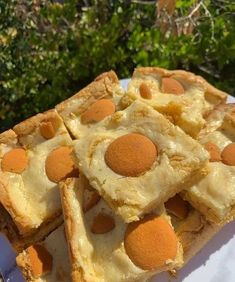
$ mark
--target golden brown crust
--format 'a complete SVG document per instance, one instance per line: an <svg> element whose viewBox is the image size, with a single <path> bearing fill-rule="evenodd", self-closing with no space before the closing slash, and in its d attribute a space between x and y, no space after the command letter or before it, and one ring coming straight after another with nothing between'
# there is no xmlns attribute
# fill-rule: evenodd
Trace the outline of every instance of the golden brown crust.
<svg viewBox="0 0 235 282"><path fill-rule="evenodd" d="M72 237L73 236L74 228L73 230L74 226L75 223L71 213L69 200L70 198L70 188L69 184L75 181L75 179L73 178L69 178L64 181L60 182L60 189L62 205L64 218L65 222L65 226L66 236L68 239ZM70 256L72 263L75 259L75 254L73 251L70 240L68 240L68 244Z"/></svg>
<svg viewBox="0 0 235 282"><path fill-rule="evenodd" d="M10 129L11 130L8 130L0 134L0 144L4 144L8 145L15 144L13 143L17 142L17 136L14 131Z"/></svg>
<svg viewBox="0 0 235 282"><path fill-rule="evenodd" d="M63 217L60 211L59 213L58 213L54 215L54 217L47 221L43 223L40 227L36 229L34 233L30 233L30 234L24 237L20 235L18 230L10 215L7 212L1 205L0 208L0 215L2 224L1 224L0 228L0 232L4 233L8 239L11 243L13 247L17 252L21 252L22 251L29 246L43 240L47 235L61 225L63 221Z"/></svg>
<svg viewBox="0 0 235 282"><path fill-rule="evenodd" d="M138 67L140 68L136 68L133 74L133 77L140 75L155 75L158 77L180 77L184 79L186 81L190 83L195 82L200 84L201 82L199 78L195 75L193 73L182 70L168 70L163 68L155 67Z"/></svg>
<svg viewBox="0 0 235 282"><path fill-rule="evenodd" d="M19 267L22 272L24 277L25 277L26 281L33 281L34 279L31 272L29 259L25 252L23 252L19 254L16 258L16 263L18 267Z"/></svg>
<svg viewBox="0 0 235 282"><path fill-rule="evenodd" d="M9 214L1 204L0 205L0 232L4 234L8 239L11 243L15 240L16 240L17 236L17 229L12 219Z"/></svg>
<svg viewBox="0 0 235 282"><path fill-rule="evenodd" d="M234 114L235 110L235 103L226 103L228 104L217 105L219 106L215 107L215 110L227 112L233 112Z"/></svg>
<svg viewBox="0 0 235 282"><path fill-rule="evenodd" d="M86 280L84 280L82 270L80 269L74 269L76 270L72 270L71 275L71 277L73 282L86 282Z"/></svg>
<svg viewBox="0 0 235 282"><path fill-rule="evenodd" d="M25 237L20 236L14 241L13 242L13 246L17 251L21 251L21 250L26 248L30 245L34 244L42 240L51 232L57 228L61 225L63 221L63 217L61 213L57 213L51 218L47 221L44 222L34 233L29 235Z"/></svg>
<svg viewBox="0 0 235 282"><path fill-rule="evenodd" d="M206 120L209 122L216 120L224 119L223 118L226 113L231 113L233 116L235 112L235 103L230 103L228 104L221 104L217 106L206 116ZM222 117L221 114L221 113L223 113Z"/></svg>
<svg viewBox="0 0 235 282"><path fill-rule="evenodd" d="M235 218L235 205L233 205L229 214L225 219L223 222L223 224L225 224L230 222L234 220Z"/></svg>
<svg viewBox="0 0 235 282"><path fill-rule="evenodd" d="M119 84L119 81L115 73L116 72L111 71L107 72L100 75L92 82L73 96L62 102L56 106L56 111L63 116L63 118L72 114L79 115L83 112L92 104L99 99L106 98L112 98L112 88L114 84ZM74 109L70 109L70 105L75 100L81 100L82 102L79 106Z"/></svg>
<svg viewBox="0 0 235 282"><path fill-rule="evenodd" d="M61 199L63 210L65 224L65 228L66 234L69 253L70 261L72 270L71 273L72 281L75 282L86 282L84 278L83 272L81 267L78 265L76 251L77 253L77 251L74 245L75 245L75 239L77 235L76 225L77 225L74 219L74 217L71 210L70 203L72 197L74 196L70 193L72 193L73 187L75 185L69 185L72 183L78 182L78 179L74 178L69 178L64 181L60 182L60 189ZM80 189L76 186L76 190Z"/></svg>
<svg viewBox="0 0 235 282"><path fill-rule="evenodd" d="M59 123L62 123L62 120L54 109L50 110L49 110L43 113L40 113L36 115L25 120L18 124L13 127L14 132L19 136L24 136L29 134L33 131L38 127L39 127L40 123L45 121L52 120L58 126Z"/></svg>
<svg viewBox="0 0 235 282"><path fill-rule="evenodd" d="M213 104L215 105L224 104L226 103L227 97L228 94L225 92L218 89L205 80L203 77L199 76L198 75L199 81L201 81L203 83L206 90L205 93L205 98Z"/></svg>
<svg viewBox="0 0 235 282"><path fill-rule="evenodd" d="M194 74L193 73L182 70L169 70L161 68L155 67L141 67L134 70L133 77L142 74L146 75L150 74L159 76L170 77L181 78L185 81L189 83L196 83L202 85L203 85L205 93L205 99L209 101L211 103L216 106L217 105L226 103L227 95L228 94L216 88L210 84L203 78Z"/></svg>
<svg viewBox="0 0 235 282"><path fill-rule="evenodd" d="M119 81L119 80L115 72L111 70L112 71L106 72L105 72L96 77L94 80L97 81L107 78L114 83L117 83L118 85Z"/></svg>
<svg viewBox="0 0 235 282"><path fill-rule="evenodd" d="M235 127L235 115L232 113L226 113L224 117L222 126L223 130L225 130L232 135L235 135L235 131L234 133Z"/></svg>

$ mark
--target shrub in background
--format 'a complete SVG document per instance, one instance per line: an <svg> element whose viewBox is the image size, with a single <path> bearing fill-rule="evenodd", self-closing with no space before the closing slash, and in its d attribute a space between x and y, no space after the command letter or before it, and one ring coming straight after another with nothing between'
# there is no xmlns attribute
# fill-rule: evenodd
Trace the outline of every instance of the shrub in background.
<svg viewBox="0 0 235 282"><path fill-rule="evenodd" d="M139 1L110 0L78 1L14 0L8 1L0 0L0 130L6 129L17 122L36 113L50 108L79 90L101 72L114 69L121 78L130 76L134 68L139 65L146 66L159 66L172 69L183 68L201 74L218 87L234 95L235 69L235 4L230 1L219 0L215 1L179 0Z"/></svg>

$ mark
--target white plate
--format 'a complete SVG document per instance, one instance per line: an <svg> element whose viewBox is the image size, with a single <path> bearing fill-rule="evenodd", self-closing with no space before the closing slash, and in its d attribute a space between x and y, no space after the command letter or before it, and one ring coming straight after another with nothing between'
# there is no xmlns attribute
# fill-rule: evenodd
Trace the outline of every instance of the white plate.
<svg viewBox="0 0 235 282"><path fill-rule="evenodd" d="M156 275L152 282L200 282L235 282L235 220L231 223L226 225L195 257L184 267L180 270L178 274L176 279L169 276L168 273L164 273ZM129 80L125 79L120 82L125 89ZM231 102L235 103L235 98L230 96L227 101L231 103Z"/></svg>

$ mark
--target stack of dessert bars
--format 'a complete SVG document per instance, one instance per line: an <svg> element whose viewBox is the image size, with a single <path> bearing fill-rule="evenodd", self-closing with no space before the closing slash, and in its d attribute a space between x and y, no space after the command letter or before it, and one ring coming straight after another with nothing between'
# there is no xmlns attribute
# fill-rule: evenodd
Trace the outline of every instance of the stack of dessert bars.
<svg viewBox="0 0 235 282"><path fill-rule="evenodd" d="M155 274L166 271L174 275L228 222L235 217L235 105L226 103L227 95L211 85L201 77L181 70L169 71L164 69L147 67L135 69L126 91L122 88L116 75L113 71L102 74L86 87L76 94L45 113L41 113L20 123L9 130L0 134L0 231L5 234L18 254L16 261L27 281L59 281L114 282L149 281Z"/></svg>

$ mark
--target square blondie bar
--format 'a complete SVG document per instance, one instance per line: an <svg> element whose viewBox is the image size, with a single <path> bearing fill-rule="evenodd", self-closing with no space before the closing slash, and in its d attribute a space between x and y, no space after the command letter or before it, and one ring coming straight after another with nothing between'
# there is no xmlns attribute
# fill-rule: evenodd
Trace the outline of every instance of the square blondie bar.
<svg viewBox="0 0 235 282"><path fill-rule="evenodd" d="M65 222L67 240L70 252L70 256L72 271L72 281L76 282L85 281L90 282L101 281L105 282L111 281L115 282L124 281L148 281L156 273L166 270L170 270L182 266L182 248L170 222L169 217L162 213L161 209L156 209L150 214L146 216L138 222L126 223L117 215L110 208L105 201L101 198L87 210L84 209L84 205L87 200L86 193L87 188L90 194L91 188L84 176L80 174L79 179L67 179L61 186L61 193Z"/></svg>
<svg viewBox="0 0 235 282"><path fill-rule="evenodd" d="M210 153L210 162L208 167L210 171L207 176L189 189L183 193L183 197L187 200L209 220L216 223L220 223L232 220L235 215L235 163L234 159L235 137L235 108L234 104L226 104L228 105L221 106L215 109L207 118L208 122L206 127L201 132L199 136L199 140Z"/></svg>
<svg viewBox="0 0 235 282"><path fill-rule="evenodd" d="M66 125L72 134L76 139L80 139L83 135L83 137L90 131L94 131L97 126L101 120L107 116L112 114L119 109L119 101L123 95L124 91L121 87L118 79L114 71L110 71L100 75L92 82L90 84L68 99L57 105L56 108L59 114L63 119Z"/></svg>
<svg viewBox="0 0 235 282"><path fill-rule="evenodd" d="M216 106L225 103L227 97L226 93L217 89L211 85L201 77L197 76L192 73L180 70L174 70L172 71L155 67L140 67L135 70L128 86L127 94L122 100L123 104L130 104L134 100L140 100L151 106L158 111L164 114L175 124L179 126L187 133L195 138L198 134L205 124L204 116Z"/></svg>
<svg viewBox="0 0 235 282"><path fill-rule="evenodd" d="M208 153L200 144L182 131L179 127L175 126L161 114L142 102L136 101L123 111L119 111L103 120L102 123L96 131L89 134L85 138L75 142L75 147L76 163L89 180L91 184L115 211L127 222L137 220L154 207L162 204L168 199L184 188L186 184L194 180L193 176L198 174L208 161Z"/></svg>
<svg viewBox="0 0 235 282"><path fill-rule="evenodd" d="M70 156L72 148L72 141L61 119L55 110L52 110L35 116L15 126L13 129L0 134L0 202L10 215L22 236L30 236L42 225L53 223L61 214L61 206L58 188L58 182L68 176L78 175L78 171L75 166Z"/></svg>

